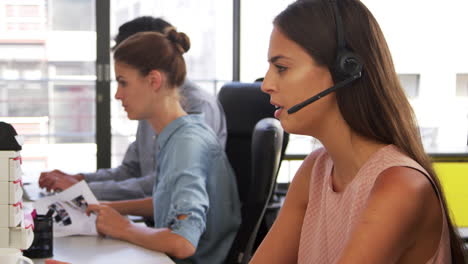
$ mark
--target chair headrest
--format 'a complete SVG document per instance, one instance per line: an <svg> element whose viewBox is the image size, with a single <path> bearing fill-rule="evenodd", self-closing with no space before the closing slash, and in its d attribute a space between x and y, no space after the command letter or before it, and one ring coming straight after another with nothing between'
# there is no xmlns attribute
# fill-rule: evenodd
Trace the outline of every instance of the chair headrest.
<svg viewBox="0 0 468 264"><path fill-rule="evenodd" d="M268 94L261 92L261 82L250 83L232 82L222 86L218 95L218 98L226 114L227 128L230 134L244 134L250 136L257 121L266 117L274 117L275 107L270 104L270 97Z"/></svg>

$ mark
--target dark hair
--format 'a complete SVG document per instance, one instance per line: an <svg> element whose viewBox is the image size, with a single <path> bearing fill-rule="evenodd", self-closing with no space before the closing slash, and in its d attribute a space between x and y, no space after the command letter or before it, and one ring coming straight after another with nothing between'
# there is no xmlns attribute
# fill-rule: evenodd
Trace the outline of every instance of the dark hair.
<svg viewBox="0 0 468 264"><path fill-rule="evenodd" d="M114 61L124 63L136 68L144 77L152 70L159 70L167 74L168 85L178 87L183 84L186 74L186 66L182 54L189 50L190 46L190 41L188 37L185 33L178 32L173 28L168 28L165 34L154 32L142 32L132 35L117 46L114 53Z"/></svg>
<svg viewBox="0 0 468 264"><path fill-rule="evenodd" d="M391 55L383 34L377 22L371 13L359 0L341 0L337 1L339 12L342 16L344 36L347 48L353 51L361 58L364 66L362 77L348 87L337 90L336 95L338 106L343 117L349 126L357 133L365 137L389 144L394 144L422 166L433 180L439 192L444 211L446 216L449 230L453 263L464 263L463 245L458 234L455 230L449 215L443 192L429 158L425 152L422 144L412 108L401 86L392 61ZM332 70L335 62L337 43L336 26L333 9L333 3L326 0L298 0L290 5L274 19L274 26L290 39L300 45L318 64L329 68L335 83L338 77Z"/></svg>
<svg viewBox="0 0 468 264"><path fill-rule="evenodd" d="M116 43L112 49L115 50L118 45L123 41L129 37L137 33L150 31L155 32L164 33L167 28L174 27L170 23L166 21L161 18L157 18L149 16L143 16L134 19L123 24L119 27L118 32L114 39Z"/></svg>

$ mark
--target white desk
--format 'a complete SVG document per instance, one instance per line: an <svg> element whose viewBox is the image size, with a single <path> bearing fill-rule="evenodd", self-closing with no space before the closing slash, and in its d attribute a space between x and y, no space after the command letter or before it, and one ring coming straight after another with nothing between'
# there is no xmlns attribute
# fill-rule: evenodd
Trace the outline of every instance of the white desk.
<svg viewBox="0 0 468 264"><path fill-rule="evenodd" d="M53 259L63 261L69 262L73 264L128 264L132 263L145 264L175 264L166 254L149 250L123 241L95 236L71 236L69 237L54 238L53 251ZM45 259L33 259L35 264L44 264Z"/></svg>
<svg viewBox="0 0 468 264"><path fill-rule="evenodd" d="M53 245L53 255L52 259L68 262L75 264L127 264L131 263L146 264L175 264L166 254L149 250L139 246L123 241L114 239L109 237L93 236L70 236L66 237L54 238ZM26 198L35 198L25 200L36 200L39 196L40 189L36 184L32 184L30 191L36 191L37 197L23 197ZM35 264L44 264L45 259L33 259ZM25 208L32 208L33 203L29 201L24 203Z"/></svg>

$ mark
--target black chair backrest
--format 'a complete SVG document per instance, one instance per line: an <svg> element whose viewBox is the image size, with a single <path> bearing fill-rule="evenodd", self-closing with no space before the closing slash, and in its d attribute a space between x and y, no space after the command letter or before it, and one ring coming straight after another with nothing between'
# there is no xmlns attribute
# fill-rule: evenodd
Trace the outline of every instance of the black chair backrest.
<svg viewBox="0 0 468 264"><path fill-rule="evenodd" d="M224 85L218 94L218 98L225 112L227 125L227 132L226 153L236 175L241 203L244 203L249 191L248 188L251 184L252 179L251 174L252 162L251 154L252 134L254 127L258 121L266 117L274 117L275 107L269 103L270 99L268 95L262 92L260 88L261 82L251 83L246 83L232 82Z"/></svg>
<svg viewBox="0 0 468 264"><path fill-rule="evenodd" d="M258 231L276 182L277 174L279 168L283 138L283 130L279 121L273 118L264 118L258 122L254 129L252 137L251 153L252 161L251 176L250 186L245 186L248 191L247 196L242 206L242 223L234 241L228 258L227 263L232 264L234 263L247 264L251 258Z"/></svg>
<svg viewBox="0 0 468 264"><path fill-rule="evenodd" d="M283 140L283 131L278 120L273 119L275 108L271 105L269 96L260 90L261 83L240 83L236 82L225 84L221 89L218 95L219 100L224 109L226 116L228 137L227 135L226 152L229 160L236 174L240 198L242 205L242 224L230 252L227 263L247 263L253 250L254 242L257 236L258 226L263 217L265 209L271 195L271 190L275 184L279 165L284 148L282 144ZM276 150L281 154L276 157ZM254 131L257 122L259 127ZM280 139L279 146L275 146ZM275 149L271 152L268 148Z"/></svg>

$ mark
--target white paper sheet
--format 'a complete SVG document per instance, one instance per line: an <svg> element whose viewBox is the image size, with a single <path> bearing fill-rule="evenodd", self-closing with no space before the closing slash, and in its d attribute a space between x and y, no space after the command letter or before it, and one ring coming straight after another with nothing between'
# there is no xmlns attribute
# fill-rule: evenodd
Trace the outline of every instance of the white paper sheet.
<svg viewBox="0 0 468 264"><path fill-rule="evenodd" d="M85 181L81 181L65 190L55 195L42 198L37 200L34 204L37 213L42 215L47 213L51 208L53 212L52 216L53 220L53 233L54 237L60 237L74 235L97 235L95 223L96 221L96 215L92 214L89 216L86 215L86 209L89 204L99 204L96 198Z"/></svg>

